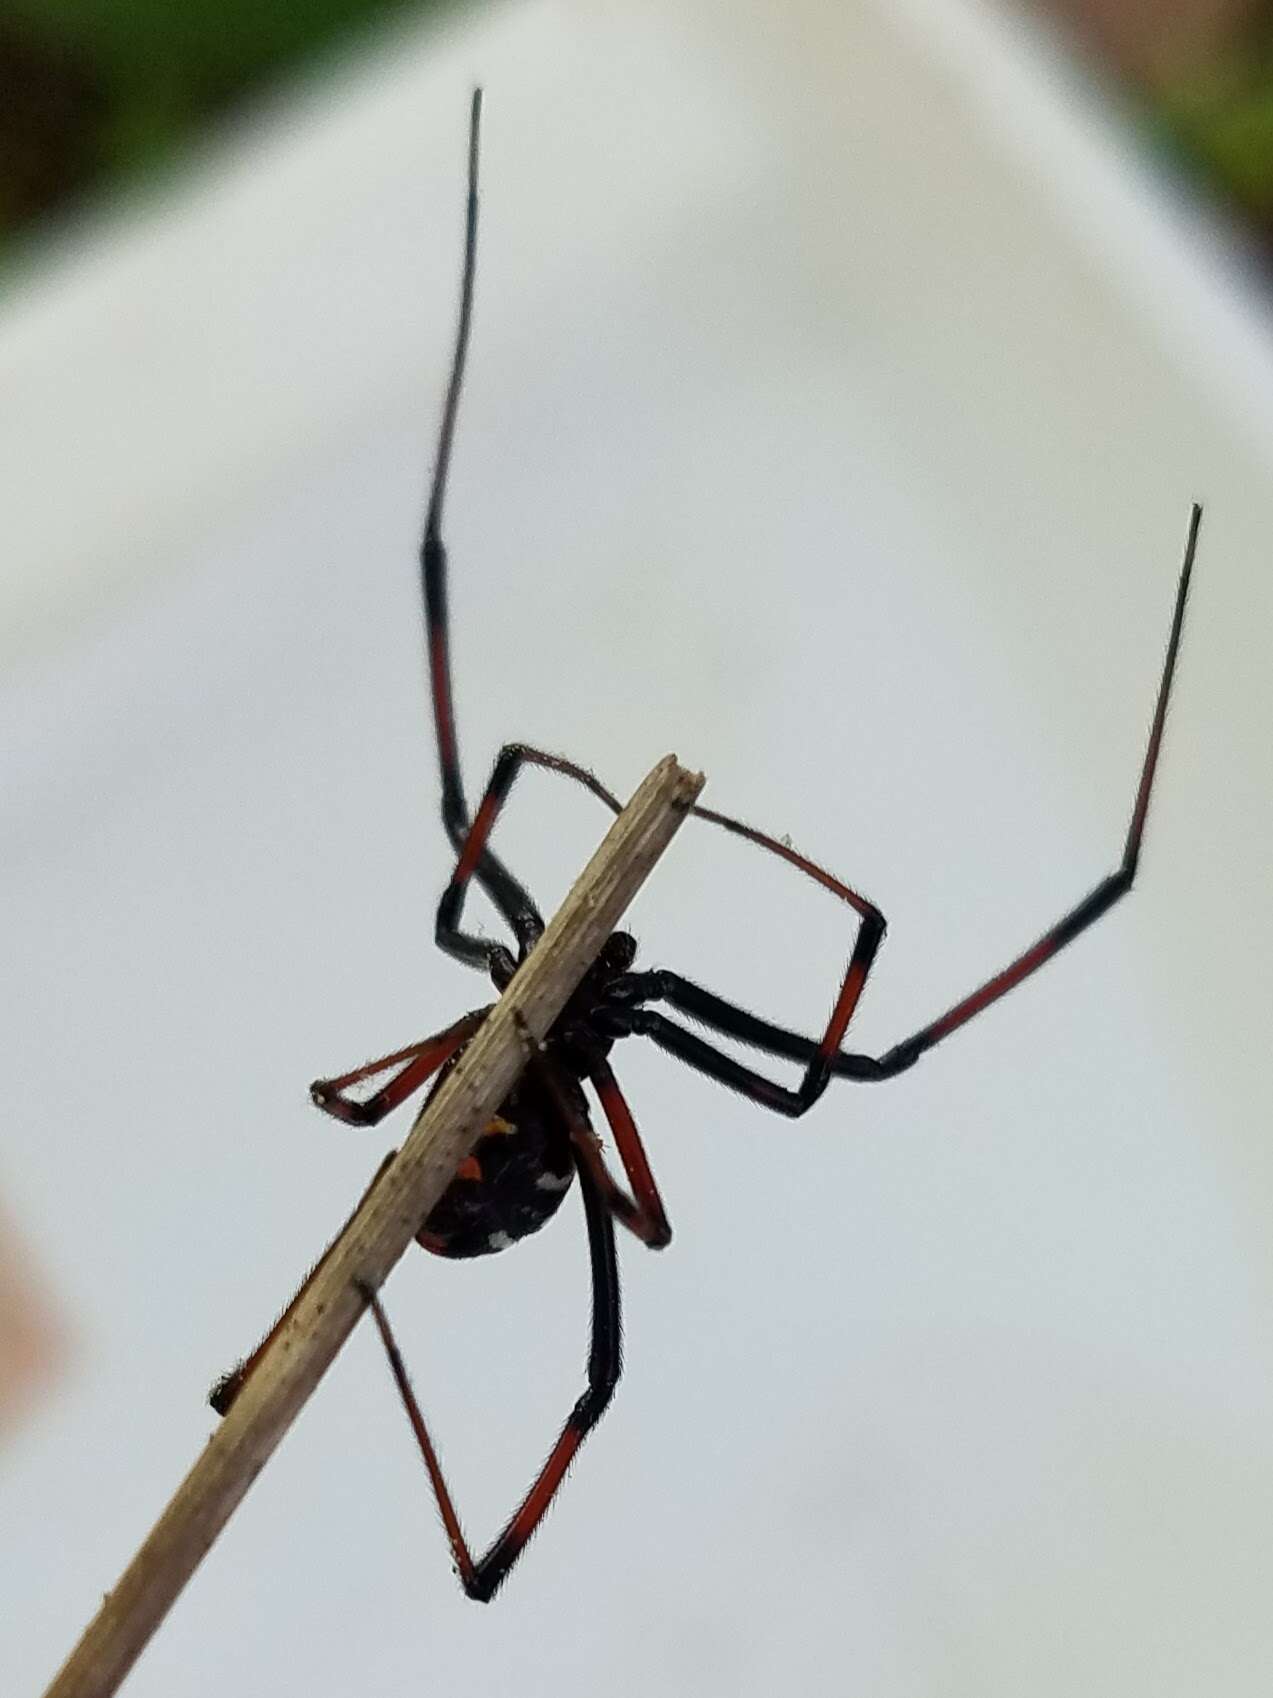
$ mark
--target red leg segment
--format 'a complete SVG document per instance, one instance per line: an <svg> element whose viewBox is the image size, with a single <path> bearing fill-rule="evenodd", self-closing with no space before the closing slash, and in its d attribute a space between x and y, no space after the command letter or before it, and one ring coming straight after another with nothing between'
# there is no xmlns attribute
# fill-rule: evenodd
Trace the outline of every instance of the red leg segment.
<svg viewBox="0 0 1273 1698"><path fill-rule="evenodd" d="M599 1061L589 1074L615 1139L617 1149L632 1190L631 1197L622 1190L607 1170L590 1128L572 1128L577 1147L591 1166L612 1214L649 1248L661 1249L671 1242L672 1232L636 1126L629 1106L608 1063Z"/></svg>
<svg viewBox="0 0 1273 1698"><path fill-rule="evenodd" d="M442 538L442 515L468 347L475 282L481 89L473 92L470 121L464 258L461 279L459 317L420 558L426 625L426 643L441 785L441 809L444 826L453 848L460 851L470 827L461 773L450 670L446 548ZM480 884L524 944L521 920L528 914L543 927L529 893L492 853L481 853L474 869ZM487 956L453 948L451 952L471 964L486 965Z"/></svg>
<svg viewBox="0 0 1273 1698"><path fill-rule="evenodd" d="M609 1403L621 1372L620 1295L612 1218L587 1163L577 1162L588 1227L593 1290L593 1328L587 1371L587 1389L574 1406L547 1460L523 1501L484 1555L475 1559L467 1541L386 1313L376 1293L369 1288L364 1291L378 1328L396 1384L413 1431L441 1513L455 1565L467 1595L478 1601L489 1601L513 1567L560 1486L572 1458Z"/></svg>
<svg viewBox="0 0 1273 1698"><path fill-rule="evenodd" d="M1151 727L1121 864L1029 948L998 973L915 1034L877 1057L837 1050L827 1057L826 1043L852 1006L870 964L871 946L865 921L854 957L867 950L856 975L852 964L830 1029L816 1049L806 1038L756 1017L672 972L631 975L630 989L636 1002L663 999L707 1025L770 1053L802 1061L826 1057L832 1073L861 1080L887 1079L913 1065L919 1057L1024 981L1109 910L1131 888L1136 873L1179 650L1202 510L1193 506L1166 653ZM763 1104L788 1114L800 1114L812 1098L784 1090L653 1011L626 1007L606 1022L614 1035L641 1031L691 1065ZM803 858L743 827L740 832L803 866ZM826 884L828 878L805 864L805 869Z"/></svg>
<svg viewBox="0 0 1273 1698"><path fill-rule="evenodd" d="M456 1050L475 1033L491 1009L489 1005L466 1015L450 1027L419 1043L379 1059L334 1079L315 1081L309 1089L315 1105L346 1123L363 1126L374 1126L431 1078ZM347 1098L343 1093L348 1086L388 1071L395 1066L400 1069L387 1084L364 1101Z"/></svg>
<svg viewBox="0 0 1273 1698"><path fill-rule="evenodd" d="M879 1067L886 1076L909 1066L921 1055L1020 984L1094 922L1131 889L1137 867L1160 750L1181 637L1200 524L1201 507L1193 505L1169 637L1152 723L1120 866L1019 957L951 1009L879 1058Z"/></svg>
<svg viewBox="0 0 1273 1698"><path fill-rule="evenodd" d="M808 1055L805 1077L797 1091L788 1091L743 1068L741 1075L758 1083L768 1103L790 1113L801 1113L823 1093L831 1075L838 1050L861 995L886 928L884 916L871 901L789 846L742 822L696 805L690 812L781 857L843 901L861 917L858 935L823 1036ZM587 770L567 760L523 744L508 744L501 750L474 826L438 910L438 939L456 938L467 884L483 850L484 843L522 765L535 765L561 774L581 784L617 814L622 808L617 798ZM653 1015L632 1015L625 1021L625 1030L643 1030L660 1042L677 1028ZM706 1000L725 1008L725 1003L705 992ZM481 940L474 940L479 948L491 948ZM664 1047L675 1048L674 1037ZM484 830L477 843L479 825Z"/></svg>

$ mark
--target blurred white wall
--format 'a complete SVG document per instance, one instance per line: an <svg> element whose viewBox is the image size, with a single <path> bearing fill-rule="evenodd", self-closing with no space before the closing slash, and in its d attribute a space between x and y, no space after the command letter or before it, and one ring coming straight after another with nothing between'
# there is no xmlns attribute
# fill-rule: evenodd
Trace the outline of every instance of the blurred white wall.
<svg viewBox="0 0 1273 1698"><path fill-rule="evenodd" d="M630 1044L617 1055L678 1235L662 1258L626 1244L628 1376L536 1544L491 1610L464 1601L375 1340L355 1338L130 1679L129 1692L453 1693L1004 1694L1263 1692L1273 1643L1265 1597L1273 1506L1270 1102L1270 423L1262 310L1204 214L1171 199L1042 43L972 4L680 8L527 4L407 37L279 108L158 199L64 242L0 315L0 436L7 467L0 758L6 1079L0 1183L75 1331L64 1381L0 1464L0 1690L40 1691L210 1430L206 1387L268 1324L395 1134L359 1136L312 1113L306 1082L441 1025L483 988L431 949L431 908L443 879L412 562L454 312L467 90L488 88L479 307L450 510L458 711L472 789L509 735L563 748L624 790L667 748L709 772L711 801L792 837L883 905L891 935L859 1022L862 1048L890 1044L992 972L1116 862L1127 822L1191 499L1208 503L1185 654L1137 893L1042 976L886 1090L841 1087L795 1127ZM583 1228L572 1208L538 1239L475 1267L408 1257L387 1291L470 1530L480 1540L513 1505L578 1391L588 1323ZM686 832L635 919L648 954L813 1027L845 948L842 916L759 859ZM550 904L603 824L542 782L520 795L510 843Z"/></svg>

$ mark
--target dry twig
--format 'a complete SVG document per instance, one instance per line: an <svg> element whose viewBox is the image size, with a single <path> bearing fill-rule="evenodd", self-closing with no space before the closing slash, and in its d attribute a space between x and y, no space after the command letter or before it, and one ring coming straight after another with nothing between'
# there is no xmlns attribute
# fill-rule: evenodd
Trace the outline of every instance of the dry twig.
<svg viewBox="0 0 1273 1698"><path fill-rule="evenodd" d="M672 837L704 782L667 757L648 775L612 827L530 956L389 1164L325 1256L202 1453L52 1684L45 1698L106 1698L113 1694L363 1313L361 1287L379 1288L524 1066L526 1039L541 1040Z"/></svg>

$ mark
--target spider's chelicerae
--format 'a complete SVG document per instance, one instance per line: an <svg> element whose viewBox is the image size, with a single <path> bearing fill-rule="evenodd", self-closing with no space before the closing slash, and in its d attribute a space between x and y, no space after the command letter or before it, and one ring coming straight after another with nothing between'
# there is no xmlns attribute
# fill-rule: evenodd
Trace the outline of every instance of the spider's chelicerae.
<svg viewBox="0 0 1273 1698"><path fill-rule="evenodd" d="M472 1556L383 1307L374 1292L366 1293L432 1483L464 1590L474 1599L489 1600L507 1576L543 1516L578 1448L608 1405L621 1372L620 1297L614 1226L616 1219L652 1249L667 1246L672 1233L635 1124L608 1059L616 1040L638 1035L769 1110L794 1118L812 1108L834 1077L870 1082L892 1078L1027 978L1109 910L1130 888L1135 876L1180 639L1201 514L1193 507L1159 692L1120 865L1023 953L935 1020L876 1057L840 1048L886 931L884 916L872 902L777 839L707 808L692 813L782 858L840 898L857 916L857 935L826 1030L816 1041L769 1023L668 969L635 971L636 943L626 932L613 933L527 1069L420 1228L417 1242L437 1255L466 1258L500 1251L542 1227L578 1177L590 1244L593 1317L586 1386L530 1491L484 1555ZM488 974L501 991L543 933L544 922L530 894L487 844L520 767L537 764L579 782L618 814L621 804L594 776L567 760L518 743L503 747L476 814L470 814L462 782L451 693L442 510L468 342L474 283L481 90L473 95L469 141L467 217L458 329L423 540L421 559L443 823L458 859L437 911L436 939L443 951ZM311 1088L316 1105L348 1123L372 1126L432 1078L435 1090L490 1010L488 1003L432 1037ZM768 1055L804 1064L803 1080L792 1090L735 1059L657 1009L656 1003ZM507 923L515 948L466 931L461 925L466 892L474 878ZM591 1085L612 1132L630 1192L611 1177L590 1124L584 1083ZM224 1414L264 1346L216 1387L211 1402ZM361 1101L348 1089L387 1074L387 1082Z"/></svg>

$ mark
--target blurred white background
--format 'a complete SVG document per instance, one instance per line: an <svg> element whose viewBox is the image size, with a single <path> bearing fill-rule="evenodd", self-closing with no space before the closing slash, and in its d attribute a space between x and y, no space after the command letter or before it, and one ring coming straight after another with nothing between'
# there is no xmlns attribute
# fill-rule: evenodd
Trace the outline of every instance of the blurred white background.
<svg viewBox="0 0 1273 1698"><path fill-rule="evenodd" d="M420 650L414 553L455 311L468 89L488 89L475 343L449 505L459 722L471 792L509 736L560 747L624 792L669 748L709 773L708 801L793 839L882 904L892 929L854 1035L884 1048L998 968L1117 862L1152 704L1191 499L1208 504L1183 661L1137 892L1044 974L888 1088L839 1086L799 1125L777 1120L634 1042L616 1053L678 1236L661 1258L625 1241L628 1374L547 1524L494 1606L465 1601L375 1338L361 1328L130 1678L129 1693L472 1694L1254 1694L1268 1690L1273 1459L1270 665L1273 407L1267 328L1222 234L1157 183L1045 44L964 0L742 8L702 0L687 8L530 4L410 35L278 109L166 195L58 247L0 313L0 451L9 470L0 589L5 1085L0 1184L70 1333L62 1376L0 1460L0 1690L41 1691L206 1438L208 1384L257 1340L406 1122L361 1135L314 1114L306 1083L439 1027L485 993L431 947L433 905L446 873ZM574 1202L541 1237L479 1265L408 1255L386 1292L471 1535L482 1542L517 1500L580 1388L589 1308L582 1217ZM843 913L761 858L687 830L633 918L645 953L812 1029L825 1014L847 939ZM551 906L605 822L546 779L527 778L503 840Z"/></svg>

